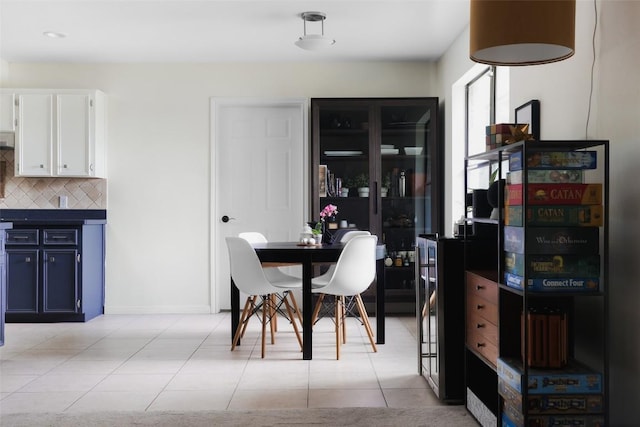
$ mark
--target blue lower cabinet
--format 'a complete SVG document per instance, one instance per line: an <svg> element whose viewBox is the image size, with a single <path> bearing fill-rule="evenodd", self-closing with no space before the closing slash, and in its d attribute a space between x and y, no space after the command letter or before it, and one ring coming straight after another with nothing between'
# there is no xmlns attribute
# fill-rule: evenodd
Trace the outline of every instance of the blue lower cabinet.
<svg viewBox="0 0 640 427"><path fill-rule="evenodd" d="M64 225L31 225L14 223L14 229L7 232L7 291L6 322L37 322L86 321L103 313L104 299L104 224Z"/></svg>
<svg viewBox="0 0 640 427"><path fill-rule="evenodd" d="M57 313L61 312L72 313L76 313L80 305L80 301L78 295L78 267L79 261L77 249L59 249L51 250L45 249L43 252L43 304L42 311L45 313Z"/></svg>
<svg viewBox="0 0 640 427"><path fill-rule="evenodd" d="M0 222L0 346L3 346L5 338L4 329L6 305L7 294L6 285L6 254L5 250L6 230L11 228L13 224Z"/></svg>
<svg viewBox="0 0 640 427"><path fill-rule="evenodd" d="M39 249L7 249L7 312L32 313L38 313L39 300L38 298L39 254Z"/></svg>

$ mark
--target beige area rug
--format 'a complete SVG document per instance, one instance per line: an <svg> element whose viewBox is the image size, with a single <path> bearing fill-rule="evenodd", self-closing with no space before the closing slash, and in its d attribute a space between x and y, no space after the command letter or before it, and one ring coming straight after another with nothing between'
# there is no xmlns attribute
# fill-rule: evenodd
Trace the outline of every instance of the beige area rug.
<svg viewBox="0 0 640 427"><path fill-rule="evenodd" d="M239 427L254 426L268 427L317 426L351 426L374 427L400 426L407 427L413 426L436 427L477 427L478 425L470 414L461 406L448 406L442 407L408 408L345 408L273 410L173 412L114 412L102 413L98 412L65 414L55 413L6 414L0 416L1 427L78 426L88 427L101 426L197 426L235 426Z"/></svg>

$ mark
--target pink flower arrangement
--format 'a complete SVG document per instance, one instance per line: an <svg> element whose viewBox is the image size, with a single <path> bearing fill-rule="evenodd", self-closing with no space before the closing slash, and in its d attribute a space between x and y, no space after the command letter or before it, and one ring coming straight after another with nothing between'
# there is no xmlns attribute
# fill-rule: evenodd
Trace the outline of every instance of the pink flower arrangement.
<svg viewBox="0 0 640 427"><path fill-rule="evenodd" d="M320 213L321 222L325 219L325 218L335 216L338 212L337 206L331 204L327 204Z"/></svg>
<svg viewBox="0 0 640 427"><path fill-rule="evenodd" d="M338 212L337 206L330 204L324 207L320 213L320 221L316 223L316 227L312 230L315 235L323 233L323 228L322 224L324 223L326 218L330 217L335 216Z"/></svg>

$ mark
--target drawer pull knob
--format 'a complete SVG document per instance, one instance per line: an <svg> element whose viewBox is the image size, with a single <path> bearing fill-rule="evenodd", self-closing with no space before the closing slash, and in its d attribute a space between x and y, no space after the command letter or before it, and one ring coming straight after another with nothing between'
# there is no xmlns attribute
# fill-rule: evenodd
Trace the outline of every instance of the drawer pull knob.
<svg viewBox="0 0 640 427"><path fill-rule="evenodd" d="M477 304L477 309L480 310L484 308L484 305L482 304Z"/></svg>
<svg viewBox="0 0 640 427"><path fill-rule="evenodd" d="M480 348L485 347L485 343L477 343L477 348Z"/></svg>
<svg viewBox="0 0 640 427"><path fill-rule="evenodd" d="M484 328L485 326L485 324L481 323L479 323L475 326L479 329L480 328Z"/></svg>
<svg viewBox="0 0 640 427"><path fill-rule="evenodd" d="M476 290L481 290L485 288L484 286L480 285L476 285Z"/></svg>
<svg viewBox="0 0 640 427"><path fill-rule="evenodd" d="M31 261L31 257L25 257L25 261L26 263L30 263Z"/></svg>

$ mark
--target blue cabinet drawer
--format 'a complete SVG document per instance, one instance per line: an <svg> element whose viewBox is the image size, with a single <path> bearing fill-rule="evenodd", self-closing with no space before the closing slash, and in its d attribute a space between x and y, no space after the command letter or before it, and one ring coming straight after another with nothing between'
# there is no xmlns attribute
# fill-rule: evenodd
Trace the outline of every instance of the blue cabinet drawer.
<svg viewBox="0 0 640 427"><path fill-rule="evenodd" d="M39 245L39 234L37 229L11 229L7 231L7 237L6 244L11 245Z"/></svg>
<svg viewBox="0 0 640 427"><path fill-rule="evenodd" d="M77 245L78 241L78 233L76 229L43 229L43 245Z"/></svg>

